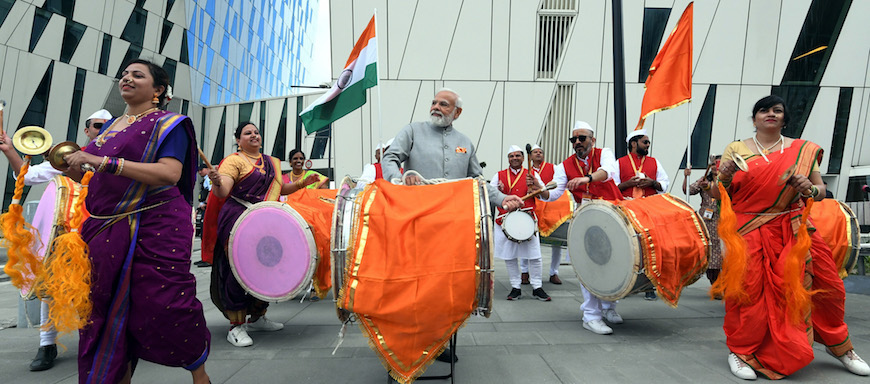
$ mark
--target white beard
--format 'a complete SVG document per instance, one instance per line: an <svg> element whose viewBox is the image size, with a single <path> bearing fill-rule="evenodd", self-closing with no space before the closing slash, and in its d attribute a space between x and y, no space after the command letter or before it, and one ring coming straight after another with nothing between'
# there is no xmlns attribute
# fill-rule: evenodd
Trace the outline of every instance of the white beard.
<svg viewBox="0 0 870 384"><path fill-rule="evenodd" d="M452 124L454 120L454 116L440 116L437 114L430 114L430 122L437 127L446 127Z"/></svg>

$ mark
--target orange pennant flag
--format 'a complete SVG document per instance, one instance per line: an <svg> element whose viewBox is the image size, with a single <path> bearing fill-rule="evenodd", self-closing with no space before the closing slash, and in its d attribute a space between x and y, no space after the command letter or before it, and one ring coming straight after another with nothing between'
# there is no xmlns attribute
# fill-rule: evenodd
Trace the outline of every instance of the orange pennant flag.
<svg viewBox="0 0 870 384"><path fill-rule="evenodd" d="M649 75L645 84L646 89L642 103L640 118L635 130L643 128L645 119L654 113L676 107L691 100L693 48L693 1L685 9L676 27L672 32L654 60L649 70Z"/></svg>

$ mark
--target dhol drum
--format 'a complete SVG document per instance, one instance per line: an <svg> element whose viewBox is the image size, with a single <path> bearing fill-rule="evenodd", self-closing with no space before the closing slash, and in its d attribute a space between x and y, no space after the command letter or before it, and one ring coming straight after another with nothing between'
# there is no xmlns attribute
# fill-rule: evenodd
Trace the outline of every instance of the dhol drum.
<svg viewBox="0 0 870 384"><path fill-rule="evenodd" d="M594 295L605 300L618 300L630 294L648 290L655 287L664 301L675 308L683 288L695 282L705 270L710 249L707 232L702 220L692 208L682 200L667 193L654 196L614 203L598 200L584 203L576 212L569 228L568 246L573 266L582 284Z"/></svg>
<svg viewBox="0 0 870 384"><path fill-rule="evenodd" d="M384 180L378 180L360 189L347 177L339 187L332 227L334 288L339 294L337 304L340 320L345 321L353 314L374 350L378 353L393 378L405 383L418 377L447 344L450 338L465 322L472 313L488 317L491 311L493 282L492 269L492 229L490 207L484 181L468 179L432 185L412 186L393 185Z"/></svg>
<svg viewBox="0 0 870 384"><path fill-rule="evenodd" d="M278 202L261 202L249 206L235 222L228 242L228 256L232 271L237 280L248 293L264 301L277 302L289 300L308 289L315 269L317 251L312 230L300 214L286 204Z"/></svg>
<svg viewBox="0 0 870 384"><path fill-rule="evenodd" d="M856 266L860 249L860 227L856 216L849 206L837 200L831 199L824 199L814 203L810 215L810 219L825 242L831 250L835 264L838 268L841 279L847 277L850 271Z"/></svg>
<svg viewBox="0 0 870 384"><path fill-rule="evenodd" d="M537 221L531 213L525 210L517 210L506 213L502 219L501 228L506 237L513 242L521 243L533 239L537 231Z"/></svg>
<svg viewBox="0 0 870 384"><path fill-rule="evenodd" d="M572 195L566 191L562 196L555 201L551 202L546 202L536 199L536 206L535 211L538 221L538 228L542 243L564 246L567 246L567 234L569 225L575 209L575 203Z"/></svg>
<svg viewBox="0 0 870 384"><path fill-rule="evenodd" d="M80 185L68 177L57 175L49 181L37 207L31 226L38 231L38 240L35 244L34 254L42 260L46 255L50 255L53 248L53 243L55 238L67 232L67 226L72 213L74 199L80 191ZM29 300L37 297L39 288L26 284L20 290L22 298ZM25 281L33 281L34 275L29 272Z"/></svg>

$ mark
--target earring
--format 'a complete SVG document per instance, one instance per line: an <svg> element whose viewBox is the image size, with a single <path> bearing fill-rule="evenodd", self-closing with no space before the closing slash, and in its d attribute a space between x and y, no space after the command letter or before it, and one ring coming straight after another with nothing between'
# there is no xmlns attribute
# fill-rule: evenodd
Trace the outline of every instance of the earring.
<svg viewBox="0 0 870 384"><path fill-rule="evenodd" d="M160 103L158 95L156 93L151 102L156 105Z"/></svg>

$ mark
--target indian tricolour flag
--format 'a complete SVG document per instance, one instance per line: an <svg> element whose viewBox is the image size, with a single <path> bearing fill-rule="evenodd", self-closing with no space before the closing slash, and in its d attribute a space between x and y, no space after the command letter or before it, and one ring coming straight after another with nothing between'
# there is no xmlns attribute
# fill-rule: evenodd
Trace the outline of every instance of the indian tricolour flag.
<svg viewBox="0 0 870 384"><path fill-rule="evenodd" d="M378 84L377 67L377 42L374 15L356 43L345 66L338 79L331 89L300 113L301 118L306 130L309 134L321 129L365 104L366 100L366 94L365 90Z"/></svg>

